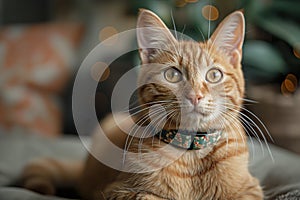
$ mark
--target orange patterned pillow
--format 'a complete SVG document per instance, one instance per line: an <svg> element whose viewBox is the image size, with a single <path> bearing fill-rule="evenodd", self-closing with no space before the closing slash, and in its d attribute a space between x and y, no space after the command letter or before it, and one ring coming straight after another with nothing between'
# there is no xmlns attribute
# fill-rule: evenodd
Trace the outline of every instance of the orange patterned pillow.
<svg viewBox="0 0 300 200"><path fill-rule="evenodd" d="M28 26L19 25L7 27L0 29L0 124L0 128L8 132L17 129L25 130L34 133L51 136L60 134L62 129L62 119L58 95L65 85L74 68L75 52L83 32L83 27L79 24L44 24Z"/></svg>

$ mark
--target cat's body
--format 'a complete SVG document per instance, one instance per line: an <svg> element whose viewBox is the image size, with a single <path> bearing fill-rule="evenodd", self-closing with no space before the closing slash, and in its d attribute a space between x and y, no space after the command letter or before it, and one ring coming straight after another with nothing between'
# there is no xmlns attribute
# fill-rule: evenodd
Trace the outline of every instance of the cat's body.
<svg viewBox="0 0 300 200"><path fill-rule="evenodd" d="M242 147L230 152L227 152L226 141L223 142L209 154L203 158L200 151L187 151L177 160L170 165L160 170L154 172L141 174L131 174L121 175L119 182L107 187L105 191L104 196L109 199L135 199L142 196L151 196L155 199L175 199L179 200L192 199L214 199L227 200L232 199L236 200L253 199L262 199L262 194L258 182L248 173L247 162L248 155L246 147ZM160 158L156 160L152 159L151 165L155 166L156 162L160 162L161 159L169 159L172 154L163 152L168 155L162 154ZM152 141L146 141L145 147L152 151ZM230 140L229 148L236 149L235 146L236 141ZM178 149L174 149L173 153L177 153ZM140 167L145 167L144 162ZM136 166L140 164L137 160ZM244 146L241 141L241 146Z"/></svg>
<svg viewBox="0 0 300 200"><path fill-rule="evenodd" d="M150 199L157 200L161 199L180 200L208 199L233 200L258 200L263 199L263 194L258 182L248 171L248 151L246 143L246 137L239 119L239 111L242 105L244 90L244 81L241 69L241 50L244 34L244 20L241 12L235 12L225 19L208 41L204 43L200 43L189 41L177 41L157 16L148 10L141 10L138 22L138 28L147 28L138 30L138 39L143 66L139 75L139 82L142 86L139 90L139 100L144 109L149 112L150 106L158 104L164 107L166 123L153 125L166 130L177 130L182 129L196 132L200 131L215 130L222 132L221 138L215 141L213 145L195 150L188 150L165 143L157 136L142 139L133 137L129 145L125 143L127 135L118 128L111 117L107 118L103 123L104 131L112 141L136 154L128 154L124 159L124 168L140 173L119 172L103 165L90 155L84 169L81 173L80 184L81 190L86 199ZM135 125L127 120L121 120L129 130ZM143 118L147 112L138 114L136 121L144 123ZM155 114L162 113L154 108L153 122L157 118L165 118ZM97 146L97 139L93 139L94 145Z"/></svg>

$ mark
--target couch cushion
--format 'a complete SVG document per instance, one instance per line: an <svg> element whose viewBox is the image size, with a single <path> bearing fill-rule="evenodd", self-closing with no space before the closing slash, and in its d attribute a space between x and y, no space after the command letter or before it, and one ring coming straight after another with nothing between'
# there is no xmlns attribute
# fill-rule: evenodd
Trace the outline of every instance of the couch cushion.
<svg viewBox="0 0 300 200"><path fill-rule="evenodd" d="M68 80L74 69L74 60L79 42L83 32L83 25L76 23L53 23L49 24L29 25L20 25L5 27L0 29L0 109L1 113L0 120L0 128L4 129L7 133L16 129L29 130L29 132L43 135L52 136L60 134L62 129L62 120L58 95L64 88Z"/></svg>

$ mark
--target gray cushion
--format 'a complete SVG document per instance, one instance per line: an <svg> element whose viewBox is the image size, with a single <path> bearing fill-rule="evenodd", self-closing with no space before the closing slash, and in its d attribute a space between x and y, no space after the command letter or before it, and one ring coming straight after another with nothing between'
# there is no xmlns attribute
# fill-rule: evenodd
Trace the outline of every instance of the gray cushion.
<svg viewBox="0 0 300 200"><path fill-rule="evenodd" d="M66 200L65 198L61 198L57 197L42 195L38 194L22 188L8 187L1 187L0 190L0 199L3 200Z"/></svg>
<svg viewBox="0 0 300 200"><path fill-rule="evenodd" d="M70 160L85 159L86 151L79 139L73 136L65 137L57 139L47 139L29 134L19 133L12 134L0 134L0 200L22 200L26 199L35 200L62 200L62 198L43 196L26 190L21 188L9 187L8 186L15 182L25 164L30 160L37 157L44 156ZM261 181L266 197L265 199L271 200L296 199L300 199L300 159L299 155L294 154L290 152L270 144L270 148L274 158L274 163L265 145L262 148L257 141L253 141L253 145L249 142L249 148L251 152L250 157L250 162L249 166L251 173Z"/></svg>
<svg viewBox="0 0 300 200"><path fill-rule="evenodd" d="M269 152L265 145L261 149L259 142L254 141L254 145L253 149L249 141L250 159L250 164L249 168L253 175L257 177L260 181L263 187L266 199L274 200L277 196L281 195L281 199L285 196L281 194L285 194L289 193L289 196L294 195L300 199L299 192L295 192L300 189L300 156L296 154L280 148L270 144L270 152ZM270 153L271 152L273 156L273 160L272 161ZM285 199L290 199L289 197Z"/></svg>

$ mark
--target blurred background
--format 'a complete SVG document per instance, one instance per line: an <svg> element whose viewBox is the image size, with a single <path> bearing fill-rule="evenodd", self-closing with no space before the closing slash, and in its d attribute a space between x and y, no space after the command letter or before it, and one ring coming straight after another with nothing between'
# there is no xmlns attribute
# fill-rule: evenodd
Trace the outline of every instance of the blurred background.
<svg viewBox="0 0 300 200"><path fill-rule="evenodd" d="M90 0L86 1L76 0L0 0L0 132L7 134L14 132L23 132L53 137L66 134L76 134L72 113L72 88L76 73L82 61L93 48L102 41L115 34L135 27L137 15L139 8L147 8L158 14L169 28L173 29L172 16L173 14L177 31L182 32L197 40L203 40L207 38L223 18L234 10L242 10L246 18L246 38L244 47L243 64L247 86L246 98L259 102L245 102L245 107L255 114L264 122L274 139L275 144L300 154L300 93L298 88L300 72L300 1L292 0L232 0L228 1L220 0L147 0L143 1L139 0ZM94 99L88 99L96 102L97 115L100 121L110 110L110 98L113 87L117 80L127 71L139 63L137 50L122 56L110 65L103 75L99 78L99 70L107 63L99 62L91 67L91 78L98 82L98 89ZM250 112L244 112L254 121L247 124L253 126L253 122L260 123ZM129 41L115 41L130 46L136 42L134 38Z"/></svg>

